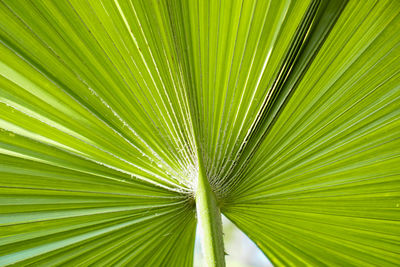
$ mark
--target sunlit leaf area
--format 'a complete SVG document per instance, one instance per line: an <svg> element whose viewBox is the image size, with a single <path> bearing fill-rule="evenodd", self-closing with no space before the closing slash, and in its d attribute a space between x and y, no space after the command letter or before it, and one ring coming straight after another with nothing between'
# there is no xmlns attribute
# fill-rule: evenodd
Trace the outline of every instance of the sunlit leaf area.
<svg viewBox="0 0 400 267"><path fill-rule="evenodd" d="M236 226L255 248L266 256L262 264L277 266L400 266L400 2L395 0L42 0L0 0L0 266L234 266L235 257L211 258L193 257L197 249L199 213L208 217L211 227L220 227L220 217ZM206 232L202 232L206 253L218 245L223 253L246 256L247 250L239 245L243 238L237 238L234 245ZM200 192L205 204L210 204L212 213L199 206ZM258 262L252 255L248 260L249 267ZM223 225L227 237L230 228Z"/></svg>

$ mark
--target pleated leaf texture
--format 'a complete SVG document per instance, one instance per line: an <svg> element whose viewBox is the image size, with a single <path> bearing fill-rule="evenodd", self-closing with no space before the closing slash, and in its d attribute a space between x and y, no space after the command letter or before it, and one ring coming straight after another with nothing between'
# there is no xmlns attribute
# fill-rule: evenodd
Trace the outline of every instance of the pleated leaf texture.
<svg viewBox="0 0 400 267"><path fill-rule="evenodd" d="M206 175L222 213L241 229L276 266L400 266L400 2L396 0L342 1L312 0L43 0L0 0L0 265L31 266L192 266L197 222L194 195L198 173L198 156L202 157Z"/></svg>

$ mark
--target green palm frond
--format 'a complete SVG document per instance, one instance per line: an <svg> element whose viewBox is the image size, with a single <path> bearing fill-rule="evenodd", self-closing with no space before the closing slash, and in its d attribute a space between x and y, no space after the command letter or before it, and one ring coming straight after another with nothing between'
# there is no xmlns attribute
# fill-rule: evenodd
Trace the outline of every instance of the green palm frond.
<svg viewBox="0 0 400 267"><path fill-rule="evenodd" d="M203 239L208 265L224 266L220 213L224 214L253 240L275 265L353 265L396 266L400 264L400 67L400 4L397 0L351 1L307 0L303 1L185 0L100 0L21 1L1 0L0 6L0 265L54 266L64 264L74 266L192 266L195 235L197 221L205 229Z"/></svg>

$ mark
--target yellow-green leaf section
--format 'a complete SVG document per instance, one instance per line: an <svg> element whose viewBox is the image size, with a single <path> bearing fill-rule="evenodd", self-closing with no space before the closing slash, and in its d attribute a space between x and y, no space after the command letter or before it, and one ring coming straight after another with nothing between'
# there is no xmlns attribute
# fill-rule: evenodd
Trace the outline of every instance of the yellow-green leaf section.
<svg viewBox="0 0 400 267"><path fill-rule="evenodd" d="M192 266L197 217L196 202L203 201L197 208L198 214L203 213L211 233L220 226L220 211L249 236L276 266L327 265L350 266L398 266L400 262L400 67L400 4L397 0L345 1L311 0L297 1L283 0L30 0L22 1L0 0L0 265L33 266ZM215 247L223 239L219 230L208 236L217 256L208 265L223 266L222 250Z"/></svg>

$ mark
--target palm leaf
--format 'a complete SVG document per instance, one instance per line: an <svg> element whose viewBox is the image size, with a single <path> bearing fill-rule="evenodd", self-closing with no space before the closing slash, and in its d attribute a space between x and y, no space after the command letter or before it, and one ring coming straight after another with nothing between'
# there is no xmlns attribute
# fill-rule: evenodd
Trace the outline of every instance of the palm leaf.
<svg viewBox="0 0 400 267"><path fill-rule="evenodd" d="M252 239L275 265L362 265L395 266L400 264L399 198L400 186L399 135L400 59L400 4L394 0L370 1L230 1L161 1L131 0L7 1L0 1L0 173L0 265L81 265L192 266L196 221L206 228L204 242L210 245L209 265L224 266L220 216L221 211Z"/></svg>
<svg viewBox="0 0 400 267"><path fill-rule="evenodd" d="M275 263L290 264L367 265L371 263L382 266L397 265L399 261L399 213L398 209L399 185L399 113L400 79L398 65L400 55L398 29L400 21L397 3L391 2L366 5L350 1L334 28L282 113L270 129L253 159L243 174L236 178L238 184L230 192L231 197L226 206L226 214L258 244Z"/></svg>

